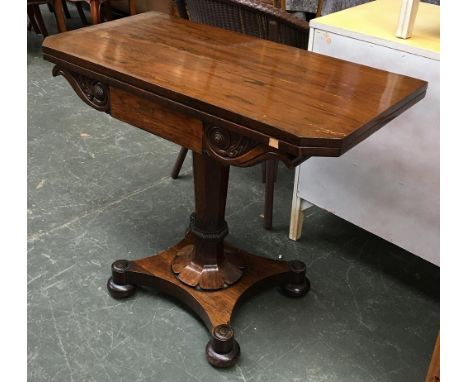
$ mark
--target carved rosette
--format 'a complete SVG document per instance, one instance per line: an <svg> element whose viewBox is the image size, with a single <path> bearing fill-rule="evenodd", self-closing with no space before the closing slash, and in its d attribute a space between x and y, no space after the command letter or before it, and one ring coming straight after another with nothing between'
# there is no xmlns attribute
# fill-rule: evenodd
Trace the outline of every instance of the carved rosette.
<svg viewBox="0 0 468 382"><path fill-rule="evenodd" d="M205 137L204 141L205 145L205 151L211 156L225 163L240 166L249 166L254 164L261 160L259 156L265 156L266 152L264 146L257 142L247 137L230 131L224 128L213 126L207 126L205 129Z"/></svg>
<svg viewBox="0 0 468 382"><path fill-rule="evenodd" d="M89 78L80 74L60 67L56 65L53 69L53 76L63 75L70 84L80 98L86 103L99 111L109 112L110 108L109 89L107 85L97 80Z"/></svg>
<svg viewBox="0 0 468 382"><path fill-rule="evenodd" d="M234 159L239 157L246 153L259 144L244 136L233 133L226 129L214 126L207 128L207 141L208 147L212 149L213 152L224 158Z"/></svg>
<svg viewBox="0 0 468 382"><path fill-rule="evenodd" d="M205 126L204 137L204 149L207 154L224 163L229 165L233 165L241 167L246 167L254 165L267 159L275 158L281 160L289 167L295 166L295 159L281 153L277 150L262 143L256 141L248 137L231 131L225 128L214 126Z"/></svg>

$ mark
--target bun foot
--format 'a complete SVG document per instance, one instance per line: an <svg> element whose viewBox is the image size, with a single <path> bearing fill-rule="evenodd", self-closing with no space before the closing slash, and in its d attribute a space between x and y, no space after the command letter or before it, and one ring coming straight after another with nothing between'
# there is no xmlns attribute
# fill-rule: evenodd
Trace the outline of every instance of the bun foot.
<svg viewBox="0 0 468 382"><path fill-rule="evenodd" d="M110 277L107 283L107 288L109 293L113 298L117 299L121 299L129 297L135 293L136 288L134 285L130 284L121 285L117 284L114 282L112 277Z"/></svg>
<svg viewBox="0 0 468 382"><path fill-rule="evenodd" d="M112 265L112 277L108 280L107 284L107 288L109 293L112 297L117 299L121 299L129 297L134 294L136 289L135 285L127 283L127 271L129 263L125 260L116 260Z"/></svg>
<svg viewBox="0 0 468 382"><path fill-rule="evenodd" d="M206 347L206 354L208 362L213 366L217 368L228 368L235 365L240 355L240 346L234 338L234 334L232 328L226 324L215 326L212 332L212 338L208 343Z"/></svg>
<svg viewBox="0 0 468 382"><path fill-rule="evenodd" d="M281 289L284 294L289 297L301 297L305 295L310 289L310 282L306 276L306 266L303 262L296 260L289 262L289 268L290 278L288 282L283 285Z"/></svg>

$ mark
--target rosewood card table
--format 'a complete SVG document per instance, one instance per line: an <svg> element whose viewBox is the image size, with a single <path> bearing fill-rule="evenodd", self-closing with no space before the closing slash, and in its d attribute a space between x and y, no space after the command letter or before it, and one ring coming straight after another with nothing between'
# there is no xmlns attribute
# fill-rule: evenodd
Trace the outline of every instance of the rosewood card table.
<svg viewBox="0 0 468 382"><path fill-rule="evenodd" d="M302 297L310 288L305 265L298 261L285 262L252 255L223 242L229 228L224 218L230 166L251 166L269 158L278 158L291 168L312 156L336 157L341 155L425 96L427 82L332 58L236 33L190 22L155 12L142 14L49 37L43 43L44 58L55 64L53 76L62 75L86 104L113 117L192 150L194 175L195 211L190 218L190 227L181 242L157 255L133 261L117 260L112 265L112 276L108 282L108 290L114 298L132 296L137 286L155 287L182 301L198 314L212 333L206 348L207 359L215 367L233 366L241 353L231 327L231 317L240 300L265 286L279 285L288 296Z"/></svg>

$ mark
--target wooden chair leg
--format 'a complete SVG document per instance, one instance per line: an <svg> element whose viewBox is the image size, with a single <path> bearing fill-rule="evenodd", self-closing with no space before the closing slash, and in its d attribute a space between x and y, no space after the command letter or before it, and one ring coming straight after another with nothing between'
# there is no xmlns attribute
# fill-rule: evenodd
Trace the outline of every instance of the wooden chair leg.
<svg viewBox="0 0 468 382"><path fill-rule="evenodd" d="M279 165L279 161L277 160L275 160L274 164L273 181L276 182L277 180L278 171Z"/></svg>
<svg viewBox="0 0 468 382"><path fill-rule="evenodd" d="M324 0L318 0L317 9L317 11L315 17L320 17L322 12L322 9L324 4Z"/></svg>
<svg viewBox="0 0 468 382"><path fill-rule="evenodd" d="M30 24L36 34L40 34L40 31L36 21L35 14L33 7L33 5L28 5L27 8L27 12L30 22Z"/></svg>
<svg viewBox="0 0 468 382"><path fill-rule="evenodd" d="M440 382L440 334L437 338L432 357L429 367L425 382Z"/></svg>
<svg viewBox="0 0 468 382"><path fill-rule="evenodd" d="M71 17L68 7L67 2L67 0L62 0L62 4L64 12L64 14L67 19L70 19Z"/></svg>
<svg viewBox="0 0 468 382"><path fill-rule="evenodd" d="M266 161L263 161L261 164L262 181L262 183L265 183L266 181Z"/></svg>
<svg viewBox="0 0 468 382"><path fill-rule="evenodd" d="M91 22L92 22L93 25L98 24L101 22L100 11L100 4L99 0L91 0L90 3Z"/></svg>
<svg viewBox="0 0 468 382"><path fill-rule="evenodd" d="M177 179L179 175L180 171L185 159L188 152L187 148L182 147L179 152L178 156L172 170L171 175L172 179Z"/></svg>
<svg viewBox="0 0 468 382"><path fill-rule="evenodd" d="M59 33L65 32L67 30L66 27L64 13L63 4L61 0L54 0L54 7L56 20L57 24L57 28Z"/></svg>
<svg viewBox="0 0 468 382"><path fill-rule="evenodd" d="M277 173L278 165L278 159L270 159L266 161L266 175L264 211L264 228L268 230L272 228L273 208L274 185L276 178L275 174Z"/></svg>
<svg viewBox="0 0 468 382"><path fill-rule="evenodd" d="M34 12L34 16L35 18L41 34L42 34L43 37L47 37L48 36L48 32L44 23L44 21L38 4L34 4L33 7Z"/></svg>
<svg viewBox="0 0 468 382"><path fill-rule="evenodd" d="M265 183L266 181L267 162L268 161L263 161L261 164L262 179L262 183ZM276 182L278 169L278 165L277 164L274 168L273 181Z"/></svg>
<svg viewBox="0 0 468 382"><path fill-rule="evenodd" d="M76 2L75 5L81 20L82 24L84 25L88 25L88 21L83 10L82 4L80 2Z"/></svg>
<svg viewBox="0 0 468 382"><path fill-rule="evenodd" d="M105 17L106 19L106 21L111 21L113 18L112 12L112 8L110 4L110 1L107 1L103 3Z"/></svg>
<svg viewBox="0 0 468 382"><path fill-rule="evenodd" d="M129 5L130 15L136 15L137 13L136 0L129 0Z"/></svg>

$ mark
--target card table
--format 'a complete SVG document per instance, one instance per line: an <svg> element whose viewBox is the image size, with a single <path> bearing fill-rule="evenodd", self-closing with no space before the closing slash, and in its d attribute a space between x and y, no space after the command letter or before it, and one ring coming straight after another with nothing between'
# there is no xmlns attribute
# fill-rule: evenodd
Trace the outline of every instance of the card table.
<svg viewBox="0 0 468 382"><path fill-rule="evenodd" d="M43 44L44 58L54 63L53 76L62 75L86 104L115 118L192 150L194 179L195 206L186 235L178 244L156 255L133 261L117 260L112 265L112 274L107 286L112 297L124 298L133 294L138 286L155 287L183 302L201 317L212 335L206 349L207 360L215 367L231 367L237 362L240 352L231 324L231 317L239 302L262 287L278 285L287 296L298 297L305 295L310 287L305 264L299 261L280 261L253 255L223 242L229 230L224 217L230 166L250 166L270 158L277 158L291 168L312 156L336 157L344 153L424 97L428 83L424 81L316 54L287 46L153 12L138 15L48 37Z"/></svg>

